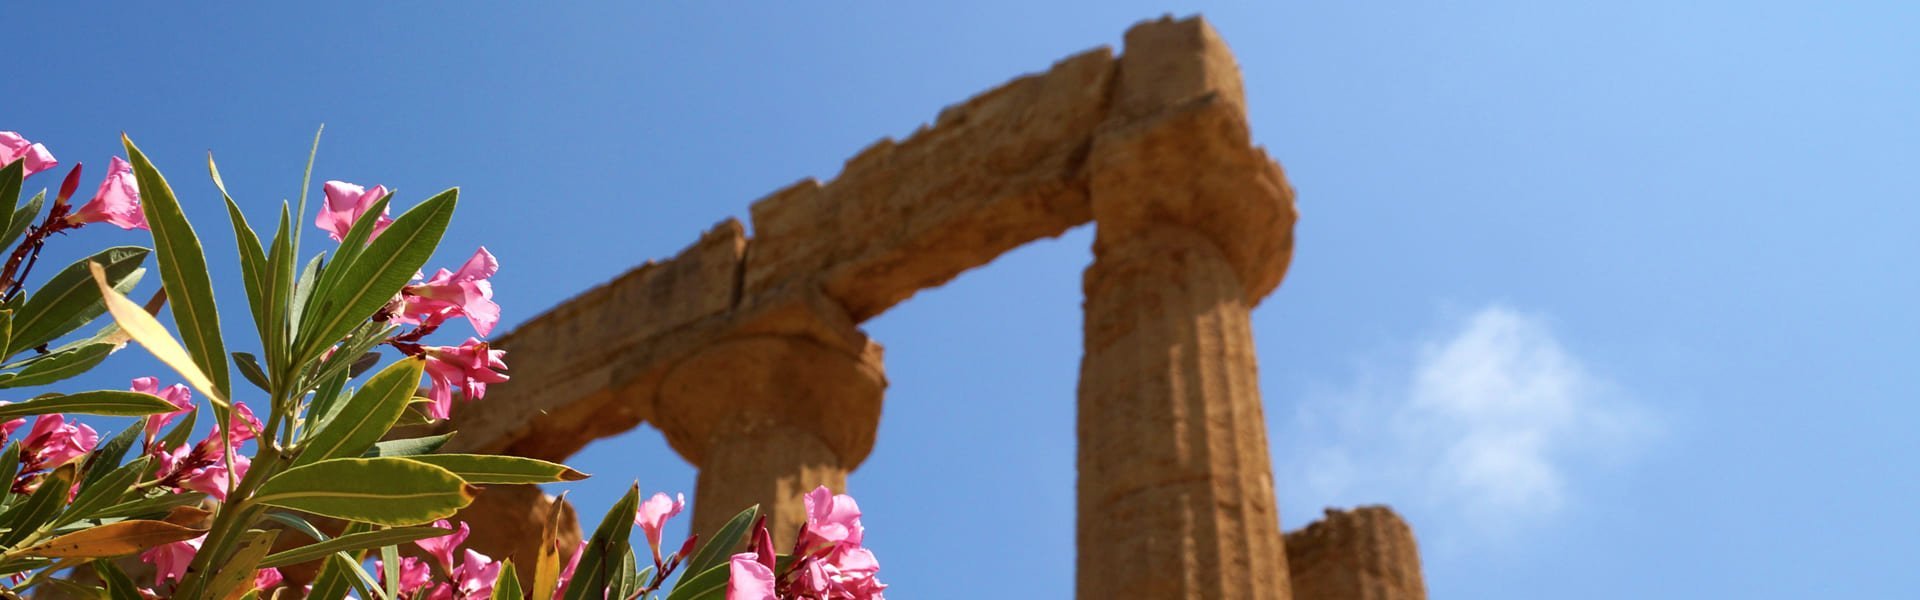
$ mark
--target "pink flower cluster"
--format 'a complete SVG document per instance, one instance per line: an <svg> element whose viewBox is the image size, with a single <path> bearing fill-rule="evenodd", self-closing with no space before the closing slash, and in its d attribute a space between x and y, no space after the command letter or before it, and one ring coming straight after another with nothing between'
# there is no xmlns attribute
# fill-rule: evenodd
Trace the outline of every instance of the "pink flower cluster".
<svg viewBox="0 0 1920 600"><path fill-rule="evenodd" d="M731 556L727 600L778 600L802 598L822 600L883 600L885 585L876 578L879 566L873 553L863 546L864 529L860 522L861 512L852 497L843 494L835 495L823 485L803 497L808 519L802 527L793 552L795 559L785 572L777 572L771 537L763 521L755 528L751 551Z"/></svg>
<svg viewBox="0 0 1920 600"><path fill-rule="evenodd" d="M434 526L452 531L447 535L414 542L429 558L402 557L398 566L398 588L401 598L425 600L482 600L490 597L495 582L503 565L480 552L460 548L471 532L467 523L460 523L456 529L447 520L438 520ZM579 556L576 551L574 564L569 564L561 576L562 585L573 574ZM383 564L376 560L376 572L384 585L385 569ZM435 571L448 574L449 581L435 581Z"/></svg>
<svg viewBox="0 0 1920 600"><path fill-rule="evenodd" d="M457 270L438 269L432 277L416 273L416 282L405 287L376 318L415 327L412 331L396 337L388 343L408 354L426 356L430 403L427 415L438 420L450 417L456 394L468 402L484 397L487 384L506 382L504 351L491 349L486 342L474 337L457 346L427 346L417 342L455 317L465 317L480 337L488 336L500 320L500 308L494 301L490 279L499 271L499 261L482 246ZM315 222L336 241L342 241L354 223L371 212L374 204L391 193L384 185L371 188L340 181L328 181L324 186L326 202ZM384 209L377 215L370 240L377 236L393 222Z"/></svg>
<svg viewBox="0 0 1920 600"><path fill-rule="evenodd" d="M106 222L125 229L148 229L141 209L138 185L130 164L119 157L111 157L108 173L92 199L77 209L67 213L65 203L78 183L81 165L76 165L69 174L58 196L50 224L60 228L70 228L97 222ZM24 173L28 176L57 167L59 162L43 144L33 143L14 131L0 131L0 166L6 166L17 160L25 160Z"/></svg>
<svg viewBox="0 0 1920 600"><path fill-rule="evenodd" d="M153 443L147 452L155 458L155 475L159 485L176 491L200 491L217 500L225 501L231 485L243 478L250 466L250 458L235 453L231 463L227 462L227 451L257 437L264 427L247 404L236 402L232 416L235 432L225 436L217 424L204 440L192 445L168 449L164 443ZM164 399L179 409L173 412L150 416L144 428L150 442L160 428L178 416L194 409L190 393L185 386L177 384L161 389L153 376L133 380L132 391L149 394Z"/></svg>

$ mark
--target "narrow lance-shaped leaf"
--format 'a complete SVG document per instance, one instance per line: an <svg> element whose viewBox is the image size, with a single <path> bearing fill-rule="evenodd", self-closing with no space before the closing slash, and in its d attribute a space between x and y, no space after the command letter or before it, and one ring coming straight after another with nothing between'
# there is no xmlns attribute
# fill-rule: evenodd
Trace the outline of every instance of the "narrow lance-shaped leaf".
<svg viewBox="0 0 1920 600"><path fill-rule="evenodd" d="M220 566L206 585L209 597L235 600L251 590L260 561L268 554L279 532L274 530L251 530L243 533L238 547L231 555L226 564Z"/></svg>
<svg viewBox="0 0 1920 600"><path fill-rule="evenodd" d="M128 391L106 390L97 390L61 396L53 396L0 406L0 420L26 416L60 413L73 413L110 416L142 416L175 411L177 407L155 396Z"/></svg>
<svg viewBox="0 0 1920 600"><path fill-rule="evenodd" d="M432 453L441 447L454 436L454 431L440 435L384 441L376 443L364 453L361 457L409 457Z"/></svg>
<svg viewBox="0 0 1920 600"><path fill-rule="evenodd" d="M477 484L534 484L581 480L589 477L564 465L535 459L511 456L466 454L426 454L409 457L409 459L439 466L453 472L467 482Z"/></svg>
<svg viewBox="0 0 1920 600"><path fill-rule="evenodd" d="M175 370L188 384L205 395L222 411L229 406L223 389L197 366L189 352L176 341L153 316L108 285L104 271L98 264L91 264L95 282L106 302L107 309L123 332L145 348L164 364ZM220 365L225 366L223 353Z"/></svg>
<svg viewBox="0 0 1920 600"><path fill-rule="evenodd" d="M123 135L123 145L127 152L141 191L142 210L154 238L156 258L163 284L173 302L172 312L184 346L218 393L209 395L229 398L230 387L227 357L222 340L209 272L202 246L165 178L130 139Z"/></svg>
<svg viewBox="0 0 1920 600"><path fill-rule="evenodd" d="M353 395L330 421L324 422L309 440L294 464L298 466L326 459L358 456L382 438L398 419L418 385L424 370L424 358L410 357L394 363L367 380L366 385Z"/></svg>
<svg viewBox="0 0 1920 600"><path fill-rule="evenodd" d="M301 356L317 356L321 350L347 334L389 302L423 266L439 243L457 203L458 189L451 189L427 200L402 214L377 238L349 264L337 261L327 267L328 275L323 277L324 286L309 299L308 315L301 329ZM337 269L342 273L338 278L329 275ZM320 313L314 313L315 307L327 307Z"/></svg>
<svg viewBox="0 0 1920 600"><path fill-rule="evenodd" d="M90 528L50 539L24 550L26 554L51 558L105 558L131 554L158 545L191 539L204 534L205 530L190 528L163 521L143 520L129 520Z"/></svg>
<svg viewBox="0 0 1920 600"><path fill-rule="evenodd" d="M494 600L523 600L525 597L518 578L512 559L505 559L502 564L500 571L494 583L490 598Z"/></svg>
<svg viewBox="0 0 1920 600"><path fill-rule="evenodd" d="M269 555L260 564L261 569L297 564L320 559L336 552L354 552L447 535L452 532L436 526L391 528L348 534Z"/></svg>
<svg viewBox="0 0 1920 600"><path fill-rule="evenodd" d="M150 457L142 457L118 468L102 469L103 476L96 481L88 482L65 512L52 522L56 527L84 519L94 517L96 513L117 503L147 470Z"/></svg>
<svg viewBox="0 0 1920 600"><path fill-rule="evenodd" d="M149 253L145 248L124 246L110 248L68 265L35 290L14 316L13 331L9 345L12 350L26 350L42 345L78 328L102 314L105 310L100 296L94 291L87 265L91 262L103 264L108 282L117 289L131 289L126 280L132 278L136 281L142 271L139 267Z"/></svg>
<svg viewBox="0 0 1920 600"><path fill-rule="evenodd" d="M24 184L24 176L25 160L16 160L0 168L0 202L10 209L6 212L11 212L11 208L17 201ZM0 230L6 229L10 222L0 221Z"/></svg>
<svg viewBox="0 0 1920 600"><path fill-rule="evenodd" d="M392 526L416 525L451 516L472 501L475 490L446 469L401 458L335 458L292 468L278 474L261 486L253 498L254 502L336 518Z"/></svg>
<svg viewBox="0 0 1920 600"><path fill-rule="evenodd" d="M95 343L54 352L28 364L25 369L0 378L0 388L30 387L51 384L85 373L105 360L117 347L113 343Z"/></svg>
<svg viewBox="0 0 1920 600"><path fill-rule="evenodd" d="M26 203L13 211L11 220L4 232L0 232L0 252L10 249L14 244L23 235L40 213L45 201L45 193L43 190Z"/></svg>
<svg viewBox="0 0 1920 600"><path fill-rule="evenodd" d="M561 569L560 562L559 530L564 510L567 506L565 491L549 507L547 517L541 538L541 545L538 552L532 591L534 600L552 600L556 590Z"/></svg>
<svg viewBox="0 0 1920 600"><path fill-rule="evenodd" d="M144 596L139 592L139 588L117 564L110 560L97 559L92 562L92 567L106 585L108 592L108 600L144 600Z"/></svg>
<svg viewBox="0 0 1920 600"><path fill-rule="evenodd" d="M639 500L639 490L636 483L607 513L588 542L565 593L565 600L583 600L603 597L611 580L610 574L619 564L619 557L628 545Z"/></svg>
<svg viewBox="0 0 1920 600"><path fill-rule="evenodd" d="M754 505L742 511L728 521L704 543L687 564L685 574L693 575L724 564L734 548L740 547L741 541L746 538L759 514L759 505Z"/></svg>

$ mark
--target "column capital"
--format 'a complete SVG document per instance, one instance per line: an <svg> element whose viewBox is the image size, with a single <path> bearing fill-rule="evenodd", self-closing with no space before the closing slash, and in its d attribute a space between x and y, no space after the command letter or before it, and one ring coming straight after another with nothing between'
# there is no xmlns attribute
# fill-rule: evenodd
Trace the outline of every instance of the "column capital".
<svg viewBox="0 0 1920 600"><path fill-rule="evenodd" d="M1279 165L1252 144L1240 104L1219 93L1209 93L1148 116L1122 123L1113 123L1095 138L1088 161L1093 214L1096 225L1095 257L1110 256L1152 227L1176 226L1199 232L1219 248L1238 275L1246 304L1252 307L1279 285L1291 260L1295 214L1292 189Z"/></svg>

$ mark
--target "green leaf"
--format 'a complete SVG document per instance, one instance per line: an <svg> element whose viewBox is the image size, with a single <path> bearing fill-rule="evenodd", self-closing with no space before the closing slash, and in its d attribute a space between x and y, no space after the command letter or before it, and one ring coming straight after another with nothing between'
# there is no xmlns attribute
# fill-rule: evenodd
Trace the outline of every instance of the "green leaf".
<svg viewBox="0 0 1920 600"><path fill-rule="evenodd" d="M101 263L105 269L109 285L118 290L130 289L144 271L139 267L149 253L148 249L132 246L108 248L65 267L34 292L15 315L9 347L13 350L27 350L47 343L93 320L105 312L105 306L91 279L87 264L91 262Z"/></svg>
<svg viewBox="0 0 1920 600"><path fill-rule="evenodd" d="M343 600L353 589L348 570L357 570L359 565L339 553L328 557L313 586L306 597L312 600ZM370 597L365 590L360 591L362 597Z"/></svg>
<svg viewBox="0 0 1920 600"><path fill-rule="evenodd" d="M512 561L510 558L503 561L500 571L493 586L490 600L523 600L525 596Z"/></svg>
<svg viewBox="0 0 1920 600"><path fill-rule="evenodd" d="M312 544L272 554L262 561L260 568L269 568L297 564L320 559L335 552L348 551L358 551L400 544L417 540L450 535L452 531L435 527L426 526L382 529L344 535Z"/></svg>
<svg viewBox="0 0 1920 600"><path fill-rule="evenodd" d="M97 512L115 505L145 473L149 467L150 457L143 456L117 468L99 470L104 474L96 481L91 481L82 488L79 494L65 512L52 522L56 527L95 516Z"/></svg>
<svg viewBox="0 0 1920 600"><path fill-rule="evenodd" d="M260 239L226 189L210 152L208 160L209 171L224 200L234 232L241 265L242 278L250 309L261 339L266 341L270 336L270 328L279 322L280 315L272 312L268 304L269 291L268 287L273 278L268 261L267 252L262 246Z"/></svg>
<svg viewBox="0 0 1920 600"><path fill-rule="evenodd" d="M428 260L442 237L456 205L458 192L457 187L430 198L400 216L349 263L338 259L327 268L322 287L308 300L310 317L301 327L300 356L317 356L319 352L344 336L387 304ZM378 214L378 208L372 208L368 214ZM339 277L331 276L337 269Z"/></svg>
<svg viewBox="0 0 1920 600"><path fill-rule="evenodd" d="M10 248L23 235L40 213L45 199L45 192L41 191L24 205L16 208L13 212L7 228L0 235L0 251Z"/></svg>
<svg viewBox="0 0 1920 600"><path fill-rule="evenodd" d="M295 251L289 239L291 235L288 208L283 201L277 228L267 256L268 279L265 283L265 314L271 318L272 326L262 325L262 340L268 360L268 365L275 373L290 374L292 324L295 317L289 310L295 290L296 274Z"/></svg>
<svg viewBox="0 0 1920 600"><path fill-rule="evenodd" d="M317 130L313 140L305 170L299 198L299 212L295 216L297 221L305 221L308 192L311 186L312 167L317 156L318 147L320 143L321 135L324 131L324 124L321 124ZM293 239L293 248L298 251L300 237L297 229Z"/></svg>
<svg viewBox="0 0 1920 600"><path fill-rule="evenodd" d="M319 530L303 518L291 512L279 511L270 511L265 514L265 518L275 521L291 529L304 535L314 542L323 542L332 538Z"/></svg>
<svg viewBox="0 0 1920 600"><path fill-rule="evenodd" d="M589 477L564 465L535 459L510 456L467 454L426 454L408 457L411 460L435 465L451 471L469 483L478 484L528 484L551 483L580 480Z"/></svg>
<svg viewBox="0 0 1920 600"><path fill-rule="evenodd" d="M611 574L609 588L613 592L610 597L623 600L632 596L642 586L637 576L637 562L632 547L629 545L622 554L619 565L615 567Z"/></svg>
<svg viewBox="0 0 1920 600"><path fill-rule="evenodd" d="M182 342L195 362L211 381L223 399L231 396L227 356L222 340L209 272L202 246L164 177L130 139L123 135L123 144L129 156L141 192L143 213L151 230L162 281L171 303L171 310Z"/></svg>
<svg viewBox="0 0 1920 600"><path fill-rule="evenodd" d="M0 514L0 525L10 529L0 535L0 547L11 548L18 545L37 529L54 517L63 506L77 469L73 464L67 464L47 474L36 491L27 499Z"/></svg>
<svg viewBox="0 0 1920 600"><path fill-rule="evenodd" d="M94 570L100 577L107 587L109 600L144 600L137 586L117 564L110 560L104 559L97 559L91 563Z"/></svg>
<svg viewBox="0 0 1920 600"><path fill-rule="evenodd" d="M382 438L398 419L418 385L424 370L425 360L420 357L410 357L394 363L367 380L366 384L344 404L338 414L328 421L321 423L293 464L297 466L331 458L358 456Z"/></svg>
<svg viewBox="0 0 1920 600"><path fill-rule="evenodd" d="M453 431L445 434L431 436L384 441L375 444L361 457L414 457L420 455L429 454L437 450L454 436Z"/></svg>
<svg viewBox="0 0 1920 600"><path fill-rule="evenodd" d="M749 534L753 525L759 514L759 506L755 505L742 511L727 522L696 551L687 565L686 573L692 574L701 573L716 566L723 566L733 552Z"/></svg>
<svg viewBox="0 0 1920 600"><path fill-rule="evenodd" d="M103 478L122 461L134 442L139 438L144 429L137 423L124 429L98 446L94 451L89 454L83 469L82 488L92 485Z"/></svg>
<svg viewBox="0 0 1920 600"><path fill-rule="evenodd" d="M667 600L711 600L723 598L730 574L730 565L723 563L700 571L688 570L676 584L671 594L667 595Z"/></svg>
<svg viewBox="0 0 1920 600"><path fill-rule="evenodd" d="M272 387L268 377L255 356L250 353L240 352L232 352L231 356L237 369L245 379L263 391L272 393Z"/></svg>
<svg viewBox="0 0 1920 600"><path fill-rule="evenodd" d="M42 397L22 402L0 406L0 421L25 416L58 413L76 413L109 416L142 416L176 411L177 407L155 396L128 391L108 390L97 390L61 396Z"/></svg>
<svg viewBox="0 0 1920 600"><path fill-rule="evenodd" d="M415 525L449 517L472 501L475 490L446 469L401 458L335 458L288 469L269 480L256 491L253 502L337 518L390 526Z"/></svg>
<svg viewBox="0 0 1920 600"><path fill-rule="evenodd" d="M0 201L10 207L16 204L24 184L24 176L25 160L17 160L0 168ZM10 222L0 225L0 230L6 229Z"/></svg>
<svg viewBox="0 0 1920 600"><path fill-rule="evenodd" d="M566 600L584 600L603 597L612 579L612 571L619 566L619 558L628 546L634 519L639 501L639 490L636 483L606 514L587 544L564 596Z"/></svg>
<svg viewBox="0 0 1920 600"><path fill-rule="evenodd" d="M177 507L195 505L207 497L204 493L190 492L176 494L168 493L120 503L94 512L93 518L100 519L141 517L162 515Z"/></svg>
<svg viewBox="0 0 1920 600"><path fill-rule="evenodd" d="M386 596L391 598L399 596L400 574L400 558L397 546L391 545L380 546L382 573L382 579Z"/></svg>
<svg viewBox="0 0 1920 600"><path fill-rule="evenodd" d="M19 372L0 375L0 388L30 387L54 383L85 373L105 360L118 346L111 343L96 343L62 350L46 355L41 359L28 364L26 368Z"/></svg>
<svg viewBox="0 0 1920 600"><path fill-rule="evenodd" d="M7 445L4 451L0 453L0 506L4 506L11 501L12 491L12 485L19 473L21 448L20 442L16 441Z"/></svg>
<svg viewBox="0 0 1920 600"><path fill-rule="evenodd" d="M304 325L306 317L305 313L313 291L326 264L325 253L319 253L307 262L296 279L287 306L291 326L296 332ZM298 227L294 231L299 232Z"/></svg>
<svg viewBox="0 0 1920 600"><path fill-rule="evenodd" d="M239 546L230 556L226 563L219 567L207 584L208 595L212 598L232 598L251 590L260 561L268 554L279 532L272 530L249 530L243 534Z"/></svg>

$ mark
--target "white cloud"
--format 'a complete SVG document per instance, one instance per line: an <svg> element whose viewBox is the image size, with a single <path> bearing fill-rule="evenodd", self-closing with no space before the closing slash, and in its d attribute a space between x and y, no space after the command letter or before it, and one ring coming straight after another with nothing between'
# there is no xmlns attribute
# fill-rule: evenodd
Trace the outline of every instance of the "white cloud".
<svg viewBox="0 0 1920 600"><path fill-rule="evenodd" d="M1556 339L1544 319L1499 305L1478 310L1442 337L1425 341L1387 366L1364 368L1352 382L1301 399L1275 444L1277 464L1282 465L1281 494L1292 515L1315 515L1319 506L1390 503L1418 520L1444 521L1443 530L1501 537L1565 509L1582 469L1630 457L1646 441L1652 421L1609 380L1594 373Z"/></svg>

